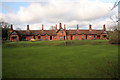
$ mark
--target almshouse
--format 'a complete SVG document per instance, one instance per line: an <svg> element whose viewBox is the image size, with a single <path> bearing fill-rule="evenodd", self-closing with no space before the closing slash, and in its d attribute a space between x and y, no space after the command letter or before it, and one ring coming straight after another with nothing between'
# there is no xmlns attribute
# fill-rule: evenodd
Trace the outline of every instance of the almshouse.
<svg viewBox="0 0 120 80"><path fill-rule="evenodd" d="M29 29L29 25L27 25L27 30L13 30L13 26L11 25L10 33L9 37L10 35L10 41L22 41L26 40L30 41L31 39L40 40L88 40L103 39L107 39L108 37L108 33L106 31L105 25L103 25L103 29L101 30L93 30L90 24L89 26L89 30L79 30L78 26L77 24L77 29L75 30L66 30L65 25L64 26L64 30L61 25L62 25L60 22L59 27L59 29L57 29L57 24L56 26L56 30L44 30L43 24L42 26L42 30L31 30Z"/></svg>

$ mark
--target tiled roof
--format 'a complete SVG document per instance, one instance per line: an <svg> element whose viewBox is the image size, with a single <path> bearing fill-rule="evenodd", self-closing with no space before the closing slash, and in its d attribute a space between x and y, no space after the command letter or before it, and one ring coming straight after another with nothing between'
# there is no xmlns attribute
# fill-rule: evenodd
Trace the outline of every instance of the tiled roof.
<svg viewBox="0 0 120 80"><path fill-rule="evenodd" d="M57 33L59 30L58 28L58 31L54 30L42 30L44 31L40 30L28 30L30 31L24 30L13 30L16 31L19 35L23 36L21 35L40 35L38 34L43 35L47 35L45 34L50 35L57 35ZM79 31L75 30L66 30L66 34L68 35L81 34L95 34L99 35L104 31L102 30L91 30L93 31L85 30L77 30Z"/></svg>

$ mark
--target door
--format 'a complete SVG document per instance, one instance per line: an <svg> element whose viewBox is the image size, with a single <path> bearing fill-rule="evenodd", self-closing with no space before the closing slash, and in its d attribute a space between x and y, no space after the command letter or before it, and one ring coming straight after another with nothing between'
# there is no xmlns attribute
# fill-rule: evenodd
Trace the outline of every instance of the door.
<svg viewBox="0 0 120 80"><path fill-rule="evenodd" d="M52 36L50 36L50 40L52 40Z"/></svg>
<svg viewBox="0 0 120 80"><path fill-rule="evenodd" d="M87 34L86 36L86 41L87 39Z"/></svg>
<svg viewBox="0 0 120 80"><path fill-rule="evenodd" d="M64 35L64 39L65 41L65 37Z"/></svg>
<svg viewBox="0 0 120 80"><path fill-rule="evenodd" d="M71 35L71 39L72 41L72 37Z"/></svg>

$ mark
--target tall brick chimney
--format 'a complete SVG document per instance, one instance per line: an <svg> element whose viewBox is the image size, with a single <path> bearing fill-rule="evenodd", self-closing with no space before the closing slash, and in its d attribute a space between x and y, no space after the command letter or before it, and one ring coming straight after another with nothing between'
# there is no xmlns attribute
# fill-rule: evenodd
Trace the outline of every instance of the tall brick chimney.
<svg viewBox="0 0 120 80"><path fill-rule="evenodd" d="M64 30L66 30L66 27L64 23Z"/></svg>
<svg viewBox="0 0 120 80"><path fill-rule="evenodd" d="M89 25L89 31L92 31L92 25Z"/></svg>
<svg viewBox="0 0 120 80"><path fill-rule="evenodd" d="M103 26L103 30L106 31L105 23Z"/></svg>
<svg viewBox="0 0 120 80"><path fill-rule="evenodd" d="M42 32L44 30L43 23L42 25Z"/></svg>
<svg viewBox="0 0 120 80"><path fill-rule="evenodd" d="M78 24L77 25L77 31L79 31Z"/></svg>
<svg viewBox="0 0 120 80"><path fill-rule="evenodd" d="M11 23L11 27L10 32L14 31L13 30L13 25Z"/></svg>
<svg viewBox="0 0 120 80"><path fill-rule="evenodd" d="M27 31L29 31L29 25L27 25Z"/></svg>
<svg viewBox="0 0 120 80"><path fill-rule="evenodd" d="M59 29L61 29L62 28L62 24L60 23L59 25Z"/></svg>
<svg viewBox="0 0 120 80"><path fill-rule="evenodd" d="M56 25L56 32L57 30L57 23Z"/></svg>

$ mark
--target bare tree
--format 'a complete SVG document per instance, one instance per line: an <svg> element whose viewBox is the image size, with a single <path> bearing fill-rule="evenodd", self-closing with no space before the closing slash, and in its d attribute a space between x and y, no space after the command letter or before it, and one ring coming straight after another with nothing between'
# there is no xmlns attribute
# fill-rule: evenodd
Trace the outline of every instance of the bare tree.
<svg viewBox="0 0 120 80"><path fill-rule="evenodd" d="M17 30L21 30L21 28L16 28Z"/></svg>
<svg viewBox="0 0 120 80"><path fill-rule="evenodd" d="M50 29L51 30L55 30L57 28L54 26L50 26L49 30Z"/></svg>
<svg viewBox="0 0 120 80"><path fill-rule="evenodd" d="M117 25L109 27L109 30L113 29L111 30L113 30L117 29L118 31L118 26L119 28L118 23L120 20L120 12L118 10L118 14L115 15L113 19L113 17L110 17L111 21L115 24ZM116 3L115 1L113 8L112 6L111 11L113 11L116 7L120 5L120 0L116 0Z"/></svg>

